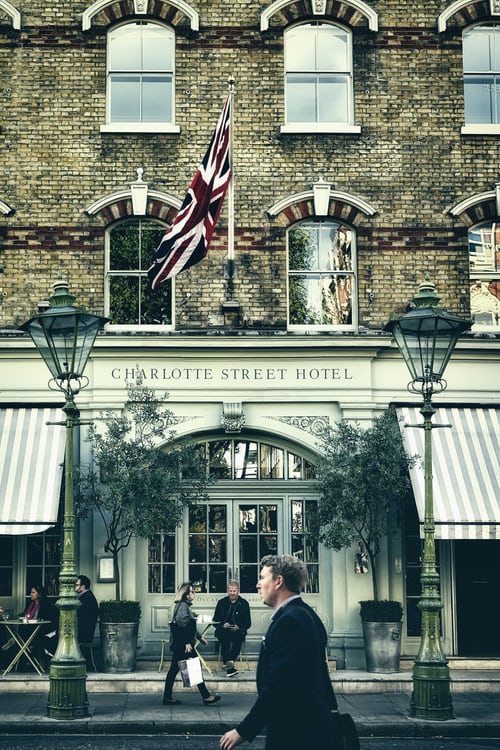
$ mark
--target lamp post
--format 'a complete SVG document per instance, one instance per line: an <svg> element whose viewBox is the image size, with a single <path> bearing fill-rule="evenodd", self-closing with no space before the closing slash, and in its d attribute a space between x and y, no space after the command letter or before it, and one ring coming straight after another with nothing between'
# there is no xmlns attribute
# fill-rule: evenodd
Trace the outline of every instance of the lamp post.
<svg viewBox="0 0 500 750"><path fill-rule="evenodd" d="M432 405L432 393L443 391L447 385L442 376L459 337L472 323L437 307L440 299L436 294L434 286L426 277L415 300L415 308L397 320L390 321L385 328L392 332L412 377L407 389L424 397L420 411L425 422L416 426L424 429L424 482L425 490L424 543L421 576L421 598L418 605L422 615L420 645L413 669L413 688L411 702L411 715L421 719L444 720L453 718L453 711L448 664L443 654L440 638L440 612L442 608L439 574L436 565L432 470L432 429L447 425L433 425L432 420L435 410Z"/></svg>
<svg viewBox="0 0 500 750"><path fill-rule="evenodd" d="M57 649L50 665L47 716L56 719L74 719L88 716L88 702L86 690L86 665L78 644L76 615L79 602L74 589L77 574L75 555L75 528L73 466L73 428L79 424L79 414L73 396L89 383L83 373L98 331L107 320L83 312L72 306L75 298L69 291L66 282L61 280L54 284L54 293L46 310L22 325L20 329L28 332L53 376L49 383L49 388L61 390L66 398L64 406L65 422L58 423L66 427L63 550L59 598L56 603L60 613L59 638Z"/></svg>

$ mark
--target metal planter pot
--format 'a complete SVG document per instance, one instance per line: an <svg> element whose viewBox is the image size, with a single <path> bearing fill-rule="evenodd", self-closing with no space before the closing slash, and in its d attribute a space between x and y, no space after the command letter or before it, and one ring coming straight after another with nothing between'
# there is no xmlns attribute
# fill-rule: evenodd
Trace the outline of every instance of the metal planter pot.
<svg viewBox="0 0 500 750"><path fill-rule="evenodd" d="M389 673L400 672L401 637L402 622L394 622L390 623L382 622L362 622L365 648L366 663L368 672Z"/></svg>
<svg viewBox="0 0 500 750"><path fill-rule="evenodd" d="M135 671L139 623L103 623L99 623L103 665L103 672L108 673L125 673Z"/></svg>

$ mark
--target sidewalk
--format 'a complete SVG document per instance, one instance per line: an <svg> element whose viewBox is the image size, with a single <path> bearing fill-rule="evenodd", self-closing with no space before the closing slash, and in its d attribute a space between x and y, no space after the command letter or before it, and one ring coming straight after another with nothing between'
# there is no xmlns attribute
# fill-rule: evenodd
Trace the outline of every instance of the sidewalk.
<svg viewBox="0 0 500 750"><path fill-rule="evenodd" d="M4 734L132 734L203 734L219 736L229 728L233 728L249 709L255 698L255 694L240 692L223 693L221 702L212 707L203 706L196 690L178 688L175 696L183 701L181 706L166 707L161 704L161 695L156 692L89 692L89 718L67 721L48 719L46 713L48 692L0 693L0 733ZM476 737L500 737L500 695L495 692L473 692L453 694L455 718L449 721L437 722L410 718L408 714L410 701L410 693L338 693L339 709L351 712L361 736L398 737L448 737L453 738ZM41 685L34 685L38 691Z"/></svg>

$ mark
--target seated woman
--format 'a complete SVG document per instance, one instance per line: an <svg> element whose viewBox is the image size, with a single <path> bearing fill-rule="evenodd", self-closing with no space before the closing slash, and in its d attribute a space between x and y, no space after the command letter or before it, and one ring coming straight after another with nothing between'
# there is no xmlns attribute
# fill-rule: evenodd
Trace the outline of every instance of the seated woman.
<svg viewBox="0 0 500 750"><path fill-rule="evenodd" d="M46 662L46 656L50 657L54 655L58 640L59 612L55 606L44 594L44 588L40 585L35 585L31 587L30 596L30 600L24 612L24 616L29 620L44 620L49 621L41 627L35 639L32 643L30 647L35 657L43 664ZM19 628L20 633L25 640L30 636L30 625L24 625ZM8 649L16 644L12 638L2 647L3 651Z"/></svg>

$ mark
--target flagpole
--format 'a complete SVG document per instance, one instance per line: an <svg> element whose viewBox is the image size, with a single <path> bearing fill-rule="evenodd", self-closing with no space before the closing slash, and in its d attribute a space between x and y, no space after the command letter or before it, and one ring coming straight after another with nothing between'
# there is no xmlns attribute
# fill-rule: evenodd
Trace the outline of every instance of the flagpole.
<svg viewBox="0 0 500 750"><path fill-rule="evenodd" d="M234 226L235 222L234 213L234 174L233 151L233 131L234 109L234 78L230 77L228 82L231 114L229 126L229 153L231 176L227 191L228 209L228 248L226 273L228 281L228 297L232 299L234 288L234 277L235 273L234 258Z"/></svg>

